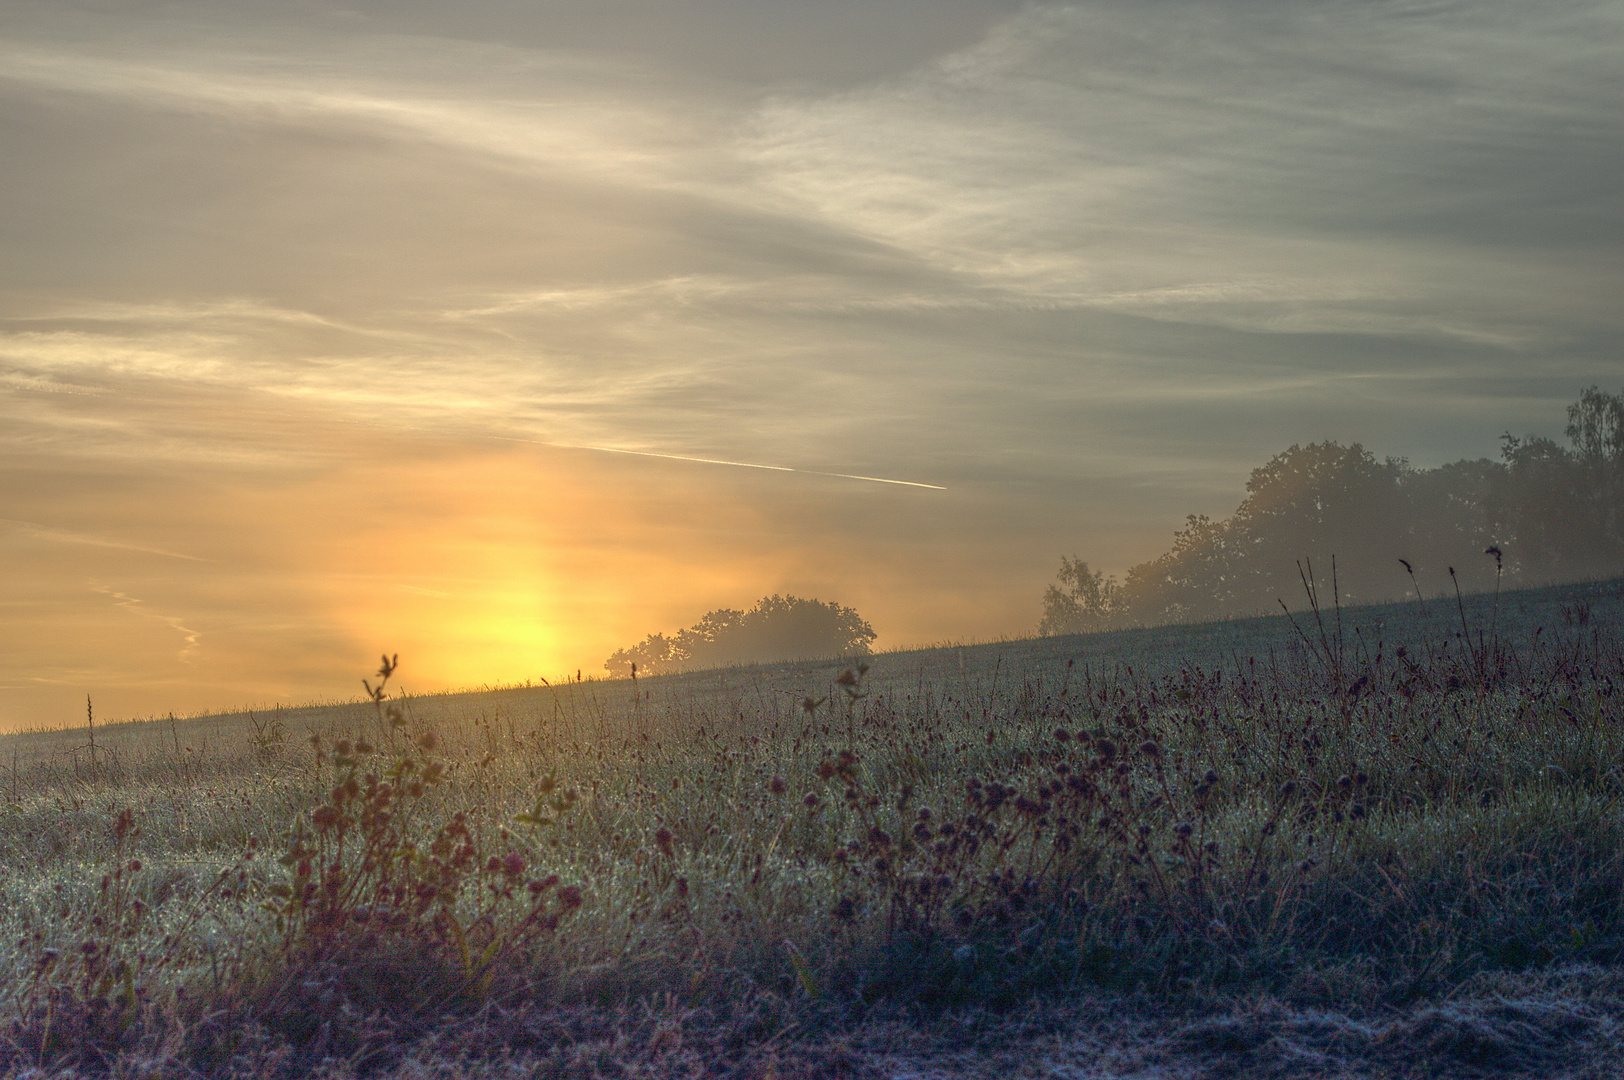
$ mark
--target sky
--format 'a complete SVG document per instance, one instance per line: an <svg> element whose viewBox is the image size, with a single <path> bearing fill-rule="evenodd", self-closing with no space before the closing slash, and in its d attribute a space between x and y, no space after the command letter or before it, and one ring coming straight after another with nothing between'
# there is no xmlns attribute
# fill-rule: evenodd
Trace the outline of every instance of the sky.
<svg viewBox="0 0 1624 1080"><path fill-rule="evenodd" d="M457 3L9 0L0 7L0 686L0 729L82 724L88 694L100 720L352 698L386 650L413 692L598 674L611 650L775 592L844 603L874 624L880 649L1031 634L1063 553L1116 573L1164 551L1187 513L1231 513L1251 469L1293 444L1334 438L1426 466L1496 454L1503 431L1557 436L1580 388L1624 384L1624 6L1613 0L1099 0L1063 5L974 0L472 0Z"/></svg>

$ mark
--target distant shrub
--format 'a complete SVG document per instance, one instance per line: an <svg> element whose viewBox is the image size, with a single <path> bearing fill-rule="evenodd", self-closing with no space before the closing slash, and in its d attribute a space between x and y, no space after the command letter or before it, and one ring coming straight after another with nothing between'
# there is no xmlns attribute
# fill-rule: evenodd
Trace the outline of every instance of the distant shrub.
<svg viewBox="0 0 1624 1080"><path fill-rule="evenodd" d="M867 653L877 633L855 610L832 602L775 595L761 599L750 610L720 609L708 613L699 622L669 638L662 634L651 634L632 648L619 650L607 659L604 668L616 675L631 675L635 663L637 673L655 674L685 668Z"/></svg>

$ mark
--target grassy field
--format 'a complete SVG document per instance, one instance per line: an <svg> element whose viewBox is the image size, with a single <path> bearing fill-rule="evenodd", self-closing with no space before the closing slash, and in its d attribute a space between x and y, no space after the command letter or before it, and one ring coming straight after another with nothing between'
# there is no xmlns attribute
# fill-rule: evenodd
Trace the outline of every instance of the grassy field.
<svg viewBox="0 0 1624 1080"><path fill-rule="evenodd" d="M804 663L422 697L402 693L412 658L388 675L380 701L95 726L0 739L0 941L5 942L0 1065L18 1075L65 1069L147 1075L333 1076L393 1070L403 1075L901 1075L895 1052L921 1056L1083 1030L1108 1015L1200 1073L1202 1055L1263 1060L1284 1028L1330 1009L1364 1034L1368 1061L1406 1075L1395 1046L1417 1042L1462 1065L1553 1072L1566 1047L1617 1035L1595 1017L1617 1002L1624 927L1624 581L1479 596L1220 623L882 654L866 664ZM1490 1005L1534 985L1550 991L1534 1014L1499 1016ZM1353 1046L1342 1028L1314 1037Z"/></svg>

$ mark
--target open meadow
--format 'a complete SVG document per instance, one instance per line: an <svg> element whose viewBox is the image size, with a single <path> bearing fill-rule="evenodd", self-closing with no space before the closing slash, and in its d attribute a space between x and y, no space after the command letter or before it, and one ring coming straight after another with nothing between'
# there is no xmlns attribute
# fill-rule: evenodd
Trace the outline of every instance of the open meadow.
<svg viewBox="0 0 1624 1080"><path fill-rule="evenodd" d="M0 1080L1624 1080L1624 0L0 0Z"/></svg>
<svg viewBox="0 0 1624 1080"><path fill-rule="evenodd" d="M30 732L0 738L0 942L0 1067L8 1075L335 1076L974 1076L1030 1066L1032 1075L1607 1075L1624 1042L1624 580L1343 610L1329 602L1285 616L616 680L411 696L411 657L369 679L377 700Z"/></svg>

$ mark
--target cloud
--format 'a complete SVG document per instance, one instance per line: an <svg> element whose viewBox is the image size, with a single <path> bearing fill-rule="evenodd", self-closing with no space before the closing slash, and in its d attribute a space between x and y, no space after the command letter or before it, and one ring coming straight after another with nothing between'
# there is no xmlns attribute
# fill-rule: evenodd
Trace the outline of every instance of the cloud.
<svg viewBox="0 0 1624 1080"><path fill-rule="evenodd" d="M206 51L157 47L137 56L107 44L68 49L24 42L0 43L0 78L20 88L95 97L160 114L216 115L229 122L264 128L319 127L353 138L420 141L535 170L561 165L601 183L670 184L682 177L685 159L703 151L707 126L714 123L720 104L706 108L702 87L690 82L676 88L679 104L662 81L604 58L440 40L381 37L347 42L341 51L307 38L291 53L266 52L262 47L213 47Z"/></svg>
<svg viewBox="0 0 1624 1080"><path fill-rule="evenodd" d="M201 634L184 625L180 617L165 615L148 609L142 600L105 586L92 584L91 590L110 598L116 606L140 617L152 619L162 623L182 636L183 646L175 655L176 660L184 664L193 664L199 648Z"/></svg>
<svg viewBox="0 0 1624 1080"><path fill-rule="evenodd" d="M402 651L488 658L488 675L467 659L423 662L442 681L523 677L522 663L595 667L597 652L777 589L855 604L891 644L1027 630L1060 551L1114 571L1158 552L1187 512L1228 513L1250 468L1291 443L1337 438L1426 464L1493 453L1501 430L1559 432L1563 406L1581 386L1617 378L1624 90L1615 75L1624 14L1603 1L1156 2L791 4L768 0L459 5L357 2L348 13L204 0L93 11L18 0L0 20L0 475L13 521L0 540L28 569L10 584L12 669L63 687L92 680L195 703L344 692L393 627L418 627ZM191 665L115 620L85 580L183 618L201 636ZM124 660L81 651L102 639L120 642Z"/></svg>
<svg viewBox="0 0 1624 1080"><path fill-rule="evenodd" d="M1620 223L1608 180L1624 162L1617 126L1624 95L1603 73L1624 31L1615 7L1574 3L1549 20L1512 5L1107 4L1028 9L977 47L887 83L824 98L777 97L760 110L749 149L780 196L830 221L996 290L1013 300L1049 301L1263 330L1439 334L1492 342L1550 335L1561 318L1609 322L1602 295L1584 280L1612 262ZM1551 314L1545 302L1576 284L1581 303L1570 293Z"/></svg>
<svg viewBox="0 0 1624 1080"><path fill-rule="evenodd" d="M52 543L79 544L160 556L166 558L197 562L206 561L196 556L104 537L83 534L61 529L57 529L31 522L0 518L0 526L16 530L33 538Z"/></svg>

